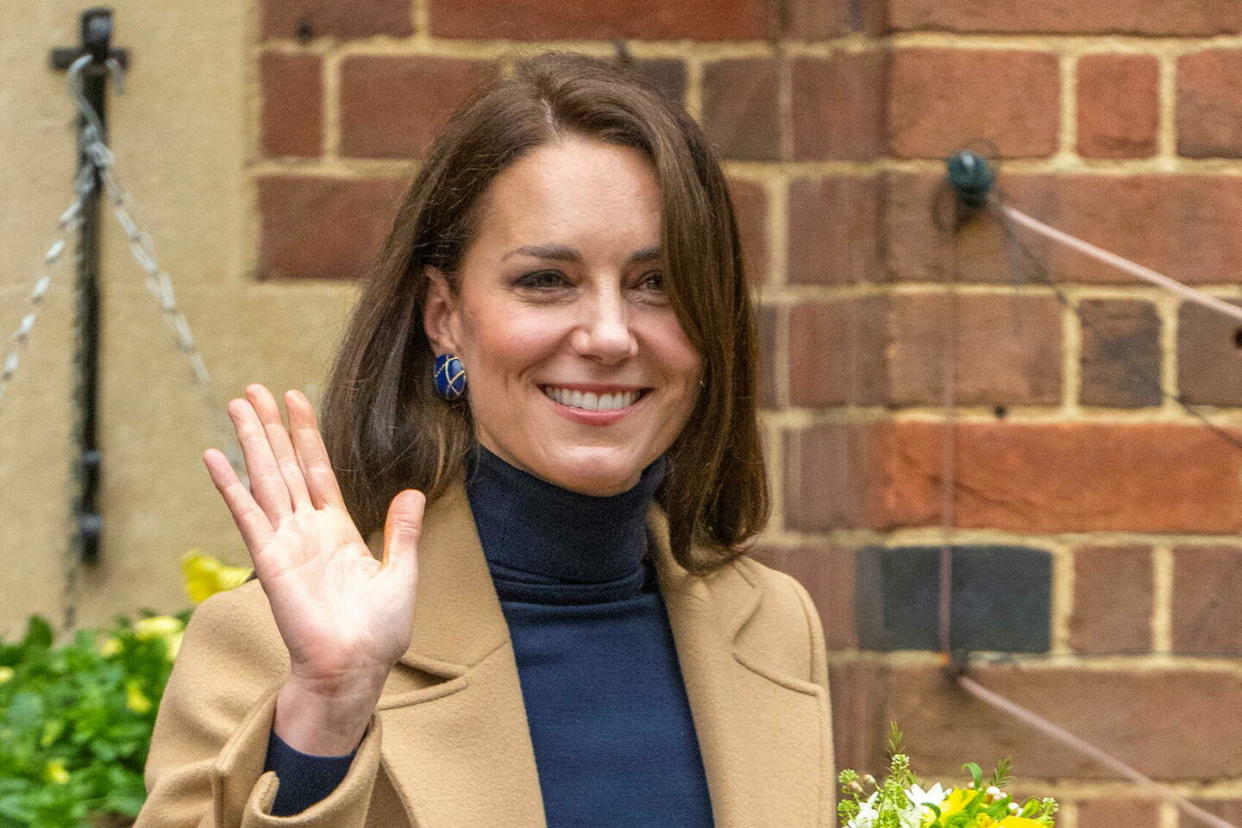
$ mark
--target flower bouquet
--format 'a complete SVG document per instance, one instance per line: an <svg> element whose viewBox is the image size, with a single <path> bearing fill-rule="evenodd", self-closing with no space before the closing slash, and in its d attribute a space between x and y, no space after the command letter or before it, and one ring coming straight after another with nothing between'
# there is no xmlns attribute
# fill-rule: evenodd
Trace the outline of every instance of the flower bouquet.
<svg viewBox="0 0 1242 828"><path fill-rule="evenodd" d="M1058 803L1048 798L1031 798L1020 804L1003 789L1011 782L1009 761L1002 760L991 777L985 778L978 764L970 763L962 767L972 776L968 786L944 788L938 783L925 790L909 765L908 756L901 752L901 733L894 724L890 734L890 766L887 778L881 781L848 769L840 773L839 780L844 795L837 806L843 828L1045 828L1053 825Z"/></svg>

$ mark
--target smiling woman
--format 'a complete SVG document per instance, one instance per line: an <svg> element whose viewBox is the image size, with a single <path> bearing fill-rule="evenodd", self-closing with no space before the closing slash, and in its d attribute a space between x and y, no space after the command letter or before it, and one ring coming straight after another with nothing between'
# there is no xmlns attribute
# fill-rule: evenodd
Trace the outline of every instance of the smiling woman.
<svg viewBox="0 0 1242 828"><path fill-rule="evenodd" d="M424 307L424 327L437 352L454 352L460 359L472 384L469 405L479 443L514 466L578 492L603 496L627 491L638 482L639 472L660 457L680 434L697 400L703 360L683 331L666 292L660 253L660 190L650 163L640 151L569 133L559 141L540 146L502 171L488 189L477 234L455 275L432 269L431 289ZM546 243L521 244L550 235Z"/></svg>
<svg viewBox="0 0 1242 828"><path fill-rule="evenodd" d="M815 607L798 583L745 557L745 545L767 520L768 497L755 408L755 324L733 214L719 166L695 123L622 67L577 55L548 54L520 62L514 75L483 89L452 119L412 186L338 355L325 404L323 437L305 396L286 393L287 425L271 392L256 384L229 406L251 476L247 488L217 450L203 458L254 559L258 581L208 600L194 615L160 710L147 769L151 797L138 825L275 825L356 826L825 826L833 821L833 765L823 633Z"/></svg>
<svg viewBox="0 0 1242 828"><path fill-rule="evenodd" d="M430 153L400 210L376 276L369 282L338 358L325 398L324 435L349 507L364 534L382 526L392 493L411 486L435 498L458 473L476 438L481 413L474 400L481 386L463 357L473 392L467 404L446 408L430 383L434 356L453 349L431 341L423 325L427 309L464 291L470 298L465 307L496 307L504 290L528 304L555 297L559 307L570 293L555 293L558 280L573 286L573 310L556 316L577 329L564 337L567 348L585 338L619 338L617 314L607 315L623 278L631 297L634 280L657 273L666 310L661 314L626 315L646 337L656 316L680 325L679 335L702 362L699 390L684 421L672 429L666 483L657 497L669 516L673 552L684 565L704 572L726 561L767 522L768 494L756 415L756 330L734 216L722 172L695 121L619 66L555 52L527 62L509 79L483 89L455 115ZM536 377L540 382L600 383L584 359L565 376ZM670 369L644 353L645 367L627 366L617 374ZM603 313L599 326L583 327L570 316ZM517 411L490 408L510 428ZM710 553L701 560L692 559L691 541ZM664 399L683 392L666 385Z"/></svg>

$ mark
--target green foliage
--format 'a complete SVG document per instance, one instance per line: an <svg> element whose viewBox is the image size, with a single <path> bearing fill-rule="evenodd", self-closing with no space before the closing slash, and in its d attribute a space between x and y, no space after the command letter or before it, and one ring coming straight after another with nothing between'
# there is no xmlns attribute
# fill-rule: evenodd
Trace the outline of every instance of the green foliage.
<svg viewBox="0 0 1242 828"><path fill-rule="evenodd" d="M1018 804L1004 789L1012 780L1012 762L1002 759L991 776L986 778L979 764L969 762L961 767L971 778L965 786L944 788L939 783L925 790L910 765L909 757L902 749L903 736L896 723L892 723L888 733L889 765L887 776L880 781L851 769L842 770L838 777L842 795L838 801L838 815L841 825L851 828L1008 828L1051 828L1055 823L1057 804L1053 799L1030 799Z"/></svg>
<svg viewBox="0 0 1242 828"><path fill-rule="evenodd" d="M136 816L146 796L142 776L156 711L188 611L177 619L158 617L133 622L119 617L110 629L77 632L73 642L56 647L50 624L36 616L30 619L25 637L14 643L0 641L0 826L62 827L94 824L104 816Z"/></svg>

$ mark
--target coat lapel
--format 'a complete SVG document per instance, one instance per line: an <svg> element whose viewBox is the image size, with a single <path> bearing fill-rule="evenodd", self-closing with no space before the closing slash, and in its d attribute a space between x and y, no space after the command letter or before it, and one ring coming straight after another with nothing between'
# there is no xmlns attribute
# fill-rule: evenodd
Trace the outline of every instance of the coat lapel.
<svg viewBox="0 0 1242 828"><path fill-rule="evenodd" d="M541 793L508 629L483 554L463 485L457 484L427 510L419 546L419 575L411 644L390 677L379 709L383 730L382 763L417 828L447 828L459 826L544 825Z"/></svg>
<svg viewBox="0 0 1242 828"><path fill-rule="evenodd" d="M658 507L652 506L649 522L655 542L662 590L700 746L717 827L742 828L759 825L812 826L824 824L825 803L832 804L832 791L822 791L823 768L831 764L826 701L822 689L800 677L787 675L767 665L766 652L773 640L756 630L748 641L752 619L767 597L763 584L741 565L728 566L707 576L692 575L677 563L669 549L666 517ZM790 630L776 633L786 648Z"/></svg>
<svg viewBox="0 0 1242 828"><path fill-rule="evenodd" d="M391 675L379 708L383 730L382 761L399 796L417 828L443 828L478 825L544 826L543 805L522 695L507 627L476 532L464 487L457 483L428 510L420 543L418 586L411 645ZM820 702L809 682L773 674L734 645L763 600L763 587L733 566L707 577L694 576L677 564L668 547L667 523L660 507L652 505L649 518L661 586L704 763L716 824L725 827L763 824L814 825L813 808L805 804L816 796L820 769L806 760L815 754L823 721Z"/></svg>

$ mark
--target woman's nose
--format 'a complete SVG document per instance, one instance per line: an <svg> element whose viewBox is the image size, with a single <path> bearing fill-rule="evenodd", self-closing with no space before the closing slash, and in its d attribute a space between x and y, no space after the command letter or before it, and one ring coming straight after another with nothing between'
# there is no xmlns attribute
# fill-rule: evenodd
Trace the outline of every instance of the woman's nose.
<svg viewBox="0 0 1242 828"><path fill-rule="evenodd" d="M578 353L598 360L607 364L614 364L637 355L637 341L630 327L629 314L624 300L620 295L596 296L585 310L585 317L572 336L572 345Z"/></svg>

